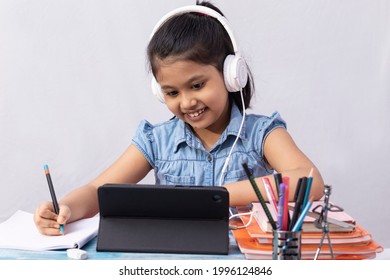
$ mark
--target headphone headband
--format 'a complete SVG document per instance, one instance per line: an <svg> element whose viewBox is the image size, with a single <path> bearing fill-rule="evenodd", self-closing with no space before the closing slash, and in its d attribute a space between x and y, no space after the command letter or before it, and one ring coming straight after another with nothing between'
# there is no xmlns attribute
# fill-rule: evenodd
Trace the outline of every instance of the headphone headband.
<svg viewBox="0 0 390 280"><path fill-rule="evenodd" d="M160 27L167 21L171 18L182 14L194 12L195 13L200 13L209 16L218 20L225 29L229 36L232 43L235 54L239 53L238 52L238 47L231 28L230 28L228 20L222 15L216 11L210 8L204 6L198 5L190 5L175 9L163 16L155 26L151 34L150 39L151 39Z"/></svg>
<svg viewBox="0 0 390 280"><path fill-rule="evenodd" d="M150 41L160 27L170 19L176 16L187 13L199 13L216 19L224 28L228 34L234 50L234 54L227 55L224 61L223 68L223 73L225 85L229 92L237 92L244 88L247 83L248 75L247 67L245 61L239 54L237 44L234 38L232 29L230 28L228 20L218 12L210 8L199 5L191 5L175 9L163 16L155 26L150 37ZM164 95L161 90L160 86L154 77L152 79L152 93L163 103L165 102Z"/></svg>

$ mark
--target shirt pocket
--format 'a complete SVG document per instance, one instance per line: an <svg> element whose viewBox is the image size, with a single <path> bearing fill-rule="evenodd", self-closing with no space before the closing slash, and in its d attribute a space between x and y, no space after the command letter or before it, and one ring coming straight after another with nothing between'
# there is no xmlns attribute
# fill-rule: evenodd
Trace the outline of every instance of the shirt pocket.
<svg viewBox="0 0 390 280"><path fill-rule="evenodd" d="M231 170L226 173L225 179L225 183L237 182L240 181L247 180L248 178L246 173L244 169L240 169L238 170ZM253 174L253 169L249 167L250 173Z"/></svg>
<svg viewBox="0 0 390 280"><path fill-rule="evenodd" d="M179 176L167 174L166 175L165 173L164 178L167 184L171 185L173 184L190 185L194 185L195 183L195 176Z"/></svg>

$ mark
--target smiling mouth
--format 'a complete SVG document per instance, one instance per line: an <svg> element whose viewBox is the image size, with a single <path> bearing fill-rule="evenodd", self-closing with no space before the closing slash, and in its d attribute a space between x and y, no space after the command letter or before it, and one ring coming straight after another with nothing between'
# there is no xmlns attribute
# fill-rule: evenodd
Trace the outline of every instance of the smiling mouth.
<svg viewBox="0 0 390 280"><path fill-rule="evenodd" d="M192 113L186 113L190 118L194 118L197 117L202 114L205 110L205 108L201 109L197 111Z"/></svg>

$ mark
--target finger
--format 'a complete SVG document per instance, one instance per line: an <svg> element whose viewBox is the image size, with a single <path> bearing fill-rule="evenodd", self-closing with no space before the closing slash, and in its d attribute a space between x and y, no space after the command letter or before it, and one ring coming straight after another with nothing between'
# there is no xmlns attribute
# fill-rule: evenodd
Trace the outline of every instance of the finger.
<svg viewBox="0 0 390 280"><path fill-rule="evenodd" d="M58 236L63 235L59 228L49 227L38 227L39 232L44 235L54 236Z"/></svg>
<svg viewBox="0 0 390 280"><path fill-rule="evenodd" d="M38 229L48 228L52 228L59 229L60 227L59 223L55 220L50 219L46 219L38 216L34 216L34 221Z"/></svg>
<svg viewBox="0 0 390 280"><path fill-rule="evenodd" d="M71 215L71 212L68 206L64 205L59 205L60 210L58 215L57 222L62 225L66 224L66 223L69 219Z"/></svg>
<svg viewBox="0 0 390 280"><path fill-rule="evenodd" d="M57 219L57 215L53 212L52 211L52 205L49 203L43 203L35 210L34 214L33 219L38 228L59 228L59 223L55 220Z"/></svg>
<svg viewBox="0 0 390 280"><path fill-rule="evenodd" d="M48 235L61 235L62 233L60 229L60 225L57 221L49 219L42 218L38 216L37 217L39 218L35 218L34 221L38 230L41 234Z"/></svg>
<svg viewBox="0 0 390 280"><path fill-rule="evenodd" d="M50 219L55 220L59 217L58 216L54 211L54 210L53 206L51 202L44 202L36 209L35 214L38 218L39 217L46 219Z"/></svg>
<svg viewBox="0 0 390 280"><path fill-rule="evenodd" d="M44 202L35 210L33 218L38 230L41 234L54 236L61 235L63 234L60 229L60 225L57 220L58 216L55 212L54 214L53 204L50 202Z"/></svg>

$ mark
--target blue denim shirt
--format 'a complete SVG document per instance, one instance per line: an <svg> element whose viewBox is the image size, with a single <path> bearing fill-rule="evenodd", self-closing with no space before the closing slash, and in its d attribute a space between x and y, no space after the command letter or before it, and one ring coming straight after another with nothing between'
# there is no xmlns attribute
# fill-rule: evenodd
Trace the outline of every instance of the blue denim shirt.
<svg viewBox="0 0 390 280"><path fill-rule="evenodd" d="M204 148L201 142L194 134L188 124L177 118L154 126L145 120L140 123L132 142L143 154L155 171L156 184L170 185L218 186L221 172L232 145L237 137L242 117L237 105L233 104L229 124L215 145L208 151ZM269 133L276 128L281 127L286 128L286 124L276 111L271 117L253 114L247 114L239 139L232 153L223 182L224 184L248 179L242 167L242 163L246 162L255 177L272 174L273 170L268 169L263 155L264 142Z"/></svg>

